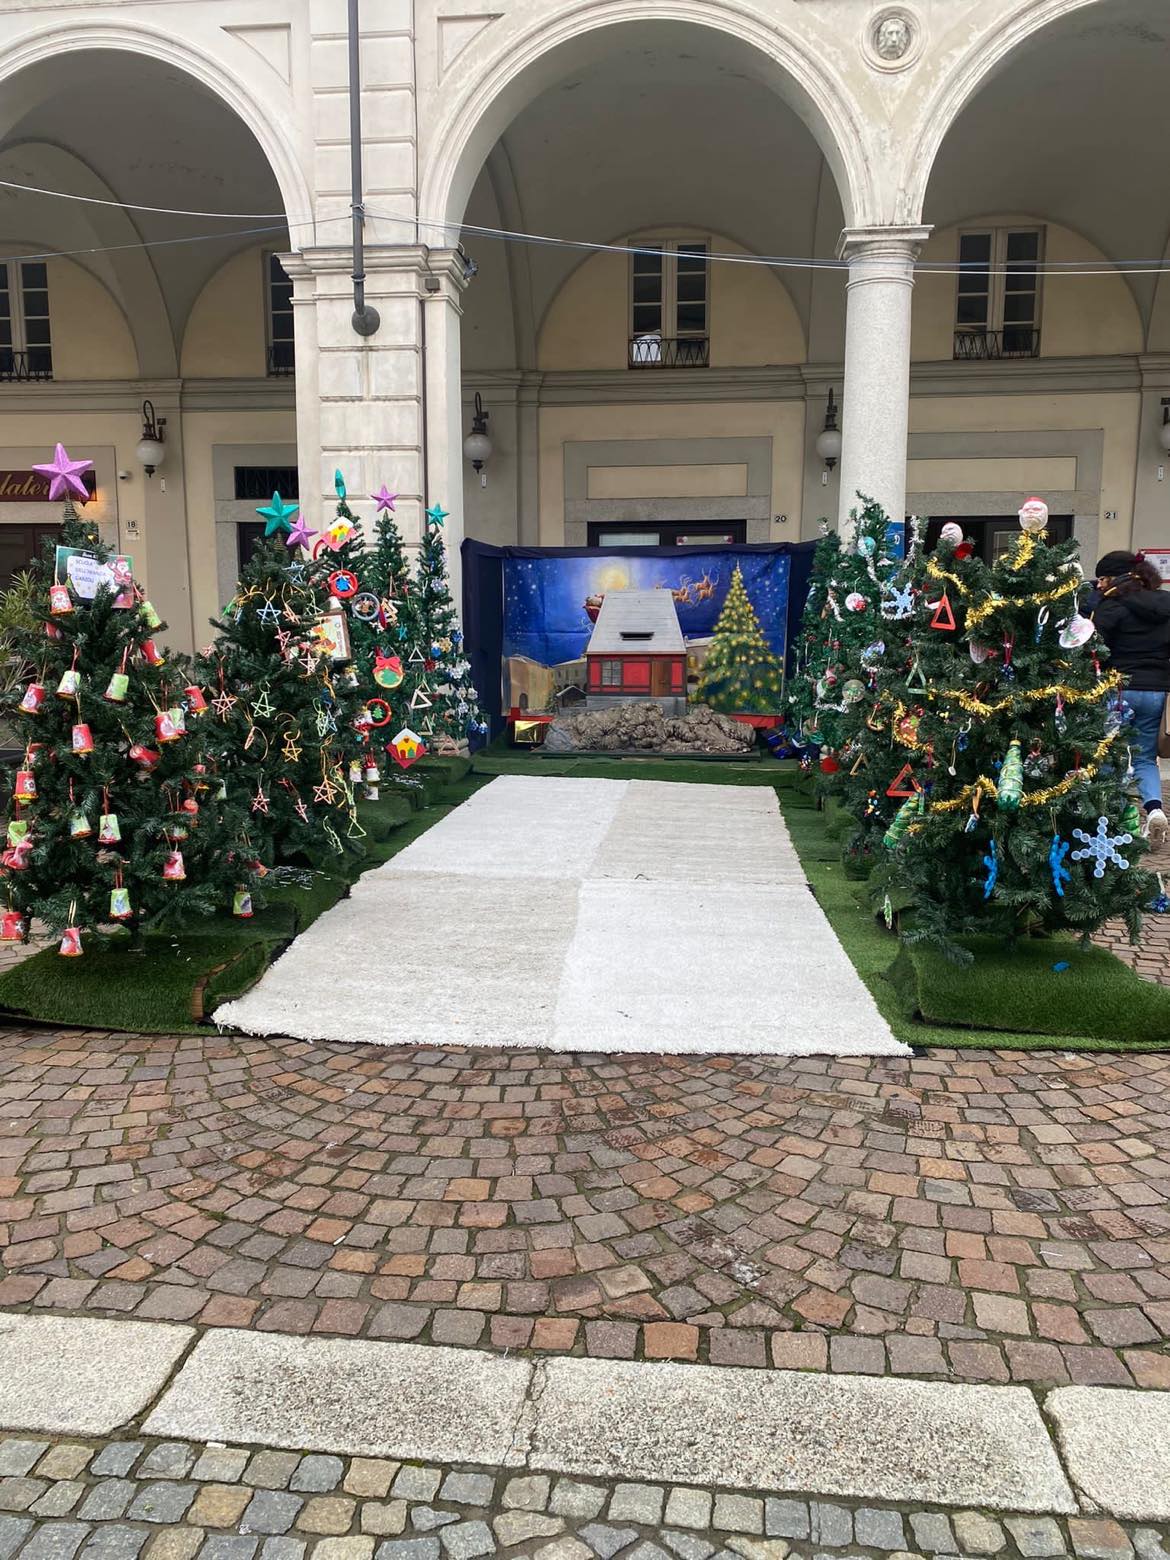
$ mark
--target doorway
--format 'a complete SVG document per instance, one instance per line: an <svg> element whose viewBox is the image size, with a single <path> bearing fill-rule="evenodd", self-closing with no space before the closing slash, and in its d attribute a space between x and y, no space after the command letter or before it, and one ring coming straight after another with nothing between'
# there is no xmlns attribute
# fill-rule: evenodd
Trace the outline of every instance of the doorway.
<svg viewBox="0 0 1170 1560"><path fill-rule="evenodd" d="M728 545L746 542L746 520L729 520L714 522L588 522L588 547L627 546L647 546Z"/></svg>
<svg viewBox="0 0 1170 1560"><path fill-rule="evenodd" d="M932 517L927 522L924 545L928 553L935 551L943 524L956 523L962 527L965 538L974 544L975 554L990 566L1006 552L1020 533L1018 516L1014 514L1005 516L954 516ZM1073 535L1073 515L1057 515L1049 517L1047 535L1049 542L1064 542Z"/></svg>

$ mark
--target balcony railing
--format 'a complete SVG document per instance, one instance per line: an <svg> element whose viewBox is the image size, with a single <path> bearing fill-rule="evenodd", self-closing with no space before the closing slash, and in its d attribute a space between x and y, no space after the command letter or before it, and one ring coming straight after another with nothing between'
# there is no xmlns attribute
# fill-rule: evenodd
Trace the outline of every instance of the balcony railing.
<svg viewBox="0 0 1170 1560"><path fill-rule="evenodd" d="M1036 328L1021 326L1010 326L1002 330L962 329L954 331L953 360L991 360L1033 358L1039 356L1040 332Z"/></svg>
<svg viewBox="0 0 1170 1560"><path fill-rule="evenodd" d="M267 377L289 377L295 375L295 347L292 341L272 343L268 348Z"/></svg>
<svg viewBox="0 0 1170 1560"><path fill-rule="evenodd" d="M709 362L709 339L704 337L665 338L654 333L630 338L628 366L632 368L678 368L707 367Z"/></svg>
<svg viewBox="0 0 1170 1560"><path fill-rule="evenodd" d="M46 362L46 357L40 350L32 354L7 348L0 348L0 382L6 383L21 382L43 382L53 380L51 357Z"/></svg>

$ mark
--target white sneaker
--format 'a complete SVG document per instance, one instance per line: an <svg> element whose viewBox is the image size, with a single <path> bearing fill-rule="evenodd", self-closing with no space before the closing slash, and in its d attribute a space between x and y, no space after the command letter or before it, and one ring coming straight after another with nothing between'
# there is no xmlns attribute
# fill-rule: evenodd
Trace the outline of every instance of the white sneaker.
<svg viewBox="0 0 1170 1560"><path fill-rule="evenodd" d="M1143 833L1147 838L1152 849L1157 850L1164 845L1170 832L1170 820L1161 808L1156 808L1147 812L1143 827Z"/></svg>

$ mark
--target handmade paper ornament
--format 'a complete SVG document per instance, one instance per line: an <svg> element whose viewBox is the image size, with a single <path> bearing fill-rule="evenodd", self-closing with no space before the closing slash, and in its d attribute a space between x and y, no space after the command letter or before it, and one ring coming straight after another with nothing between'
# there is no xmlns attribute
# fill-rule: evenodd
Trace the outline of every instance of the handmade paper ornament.
<svg viewBox="0 0 1170 1560"><path fill-rule="evenodd" d="M123 886L116 886L111 890L109 915L111 919L118 920L130 919L133 914L129 890Z"/></svg>
<svg viewBox="0 0 1170 1560"><path fill-rule="evenodd" d="M359 584L357 577L352 571L344 570L332 572L328 577L328 584L334 596L341 600L354 596L358 592Z"/></svg>
<svg viewBox="0 0 1170 1560"><path fill-rule="evenodd" d="M408 727L404 727L388 745L386 750L401 768L408 769L425 753L426 747L420 736Z"/></svg>
<svg viewBox="0 0 1170 1560"><path fill-rule="evenodd" d="M380 798L380 787L376 784L367 784L363 786L363 799L369 802L377 802Z"/></svg>
<svg viewBox="0 0 1170 1560"><path fill-rule="evenodd" d="M823 753L819 762L819 767L822 773L831 774L838 772L841 766L837 758L831 753Z"/></svg>
<svg viewBox="0 0 1170 1560"><path fill-rule="evenodd" d="M354 617L363 622L371 622L378 617L379 609L379 600L375 594L368 592L360 592L351 599L349 606Z"/></svg>
<svg viewBox="0 0 1170 1560"><path fill-rule="evenodd" d="M188 796L183 799L180 804L180 811L190 817L197 815L199 811L199 802L192 796Z"/></svg>
<svg viewBox="0 0 1170 1560"><path fill-rule="evenodd" d="M46 620L45 627L46 637L52 640L59 640L63 637L61 629L50 621Z"/></svg>
<svg viewBox="0 0 1170 1560"><path fill-rule="evenodd" d="M1023 791L1023 765L1020 740L1012 739L1009 744L1008 751L1001 766L997 788L997 800L999 808L1006 812L1013 812L1019 809Z"/></svg>
<svg viewBox="0 0 1170 1560"><path fill-rule="evenodd" d="M252 918L254 913L252 895L245 889L238 889L233 896L232 915L238 918Z"/></svg>
<svg viewBox="0 0 1170 1560"><path fill-rule="evenodd" d="M925 805L922 792L916 792L901 803L883 838L883 845L892 850L896 848L912 822L923 813Z"/></svg>
<svg viewBox="0 0 1170 1560"><path fill-rule="evenodd" d="M886 788L886 795L892 798L908 798L917 794L919 789L913 775L912 766L907 762Z"/></svg>
<svg viewBox="0 0 1170 1560"><path fill-rule="evenodd" d="M847 680L843 686L842 697L846 704L851 705L859 703L866 696L866 688L864 683L858 679L853 678Z"/></svg>
<svg viewBox="0 0 1170 1560"><path fill-rule="evenodd" d="M42 683L34 681L27 685L19 707L23 713L37 714L41 711L46 695L45 687Z"/></svg>
<svg viewBox="0 0 1170 1560"><path fill-rule="evenodd" d="M341 685L348 689L356 689L359 685L359 680L356 668L352 664L345 669L341 679Z"/></svg>
<svg viewBox="0 0 1170 1560"><path fill-rule="evenodd" d="M368 701L364 707L368 725L379 727L388 724L392 716L391 706L385 699L375 698Z"/></svg>
<svg viewBox="0 0 1170 1560"><path fill-rule="evenodd" d="M226 781L221 777L219 780L214 796L214 800L219 801L223 801L227 799L227 792Z"/></svg>
<svg viewBox="0 0 1170 1560"><path fill-rule="evenodd" d="M380 772L376 763L371 760L366 763L363 771L362 778L366 784L371 784L380 780Z"/></svg>
<svg viewBox="0 0 1170 1560"><path fill-rule="evenodd" d="M77 698L80 687L80 673L75 667L71 667L62 674L56 690L57 696L63 699Z"/></svg>
<svg viewBox="0 0 1170 1560"><path fill-rule="evenodd" d="M206 698L201 688L193 683L184 687L184 696L186 700L188 713L196 715L203 713L209 707Z"/></svg>
<svg viewBox="0 0 1170 1560"><path fill-rule="evenodd" d="M28 819L11 819L7 825L6 840L7 845L17 845L28 839L30 827Z"/></svg>
<svg viewBox="0 0 1170 1560"><path fill-rule="evenodd" d="M125 671L115 671L111 676L104 694L106 700L120 703L125 701L129 688L129 678Z"/></svg>
<svg viewBox="0 0 1170 1560"><path fill-rule="evenodd" d="M992 648L972 641L969 645L969 653L971 661L975 664L980 665L985 663L993 653Z"/></svg>
<svg viewBox="0 0 1170 1560"><path fill-rule="evenodd" d="M910 746L916 742L920 722L924 714L924 710L920 706L906 712L894 722L894 733L899 740Z"/></svg>
<svg viewBox="0 0 1170 1560"><path fill-rule="evenodd" d="M963 534L962 527L954 521L948 521L942 527L939 534L939 541L952 549L958 546L963 540Z"/></svg>
<svg viewBox="0 0 1170 1560"><path fill-rule="evenodd" d="M1086 644L1096 631L1095 626L1091 620L1076 613L1059 629L1059 642L1062 647L1068 649L1078 648Z"/></svg>
<svg viewBox="0 0 1170 1560"><path fill-rule="evenodd" d="M845 605L848 610L855 612L862 612L866 610L867 602L865 597L861 592L853 591L848 594L845 598Z"/></svg>
<svg viewBox="0 0 1170 1560"><path fill-rule="evenodd" d="M103 845L107 845L120 843L122 839L118 814L111 812L107 812L99 815L98 842Z"/></svg>
<svg viewBox="0 0 1170 1560"><path fill-rule="evenodd" d="M64 615L72 613L75 609L68 586L64 584L55 584L49 587L49 604L50 612L54 615Z"/></svg>
<svg viewBox="0 0 1170 1560"><path fill-rule="evenodd" d="M94 751L94 744L90 726L85 721L73 724L71 736L71 744L73 753L77 755L88 755Z"/></svg>
<svg viewBox="0 0 1170 1560"><path fill-rule="evenodd" d="M27 840L18 844L6 847L0 857L0 866L10 871L22 871L28 868L28 858L32 848L32 840Z"/></svg>
<svg viewBox="0 0 1170 1560"><path fill-rule="evenodd" d="M1047 504L1040 498L1034 496L1027 499L1019 511L1019 524L1025 532L1037 534L1045 530L1048 524L1049 512Z"/></svg>
<svg viewBox="0 0 1170 1560"><path fill-rule="evenodd" d="M177 849L168 853L164 861L162 869L162 878L167 881L184 881L186 876L182 852Z"/></svg>
<svg viewBox="0 0 1170 1560"><path fill-rule="evenodd" d="M372 674L374 682L379 686L391 690L400 686L405 676L400 656L386 656L379 648L376 652Z"/></svg>
<svg viewBox="0 0 1170 1560"><path fill-rule="evenodd" d="M71 838L76 839L88 838L93 832L91 822L82 809L75 809L69 816L69 833Z"/></svg>
<svg viewBox="0 0 1170 1560"><path fill-rule="evenodd" d="M129 756L131 760L145 769L149 769L159 762L161 754L158 750L152 749L141 743L133 743L129 749Z"/></svg>
<svg viewBox="0 0 1170 1560"><path fill-rule="evenodd" d="M7 942L20 942L24 940L26 923L23 915L16 911L9 910L0 917L0 941Z"/></svg>
<svg viewBox="0 0 1170 1560"><path fill-rule="evenodd" d="M162 626L162 619L150 601L144 599L139 606L139 614L148 629L155 630Z"/></svg>
<svg viewBox="0 0 1170 1560"><path fill-rule="evenodd" d="M73 924L64 928L58 951L61 957L82 957L81 929Z"/></svg>
<svg viewBox="0 0 1170 1560"><path fill-rule="evenodd" d="M934 611L930 624L930 628L945 631L953 631L957 625L947 592L944 590L940 599L934 605Z"/></svg>
<svg viewBox="0 0 1170 1560"><path fill-rule="evenodd" d="M173 718L172 712L168 710L159 712L155 718L155 731L156 739L161 743L168 743L177 740L180 735Z"/></svg>
<svg viewBox="0 0 1170 1560"><path fill-rule="evenodd" d="M351 784L356 784L361 782L362 778L362 767L361 762L357 759L351 759L348 766L348 778Z"/></svg>
<svg viewBox="0 0 1170 1560"><path fill-rule="evenodd" d="M148 665L156 667L165 665L165 658L153 640L148 638L141 644L141 652Z"/></svg>

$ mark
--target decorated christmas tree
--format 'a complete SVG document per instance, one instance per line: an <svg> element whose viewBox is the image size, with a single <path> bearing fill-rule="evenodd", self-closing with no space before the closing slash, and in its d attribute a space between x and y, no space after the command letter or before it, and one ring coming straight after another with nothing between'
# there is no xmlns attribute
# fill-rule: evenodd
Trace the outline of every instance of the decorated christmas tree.
<svg viewBox="0 0 1170 1560"><path fill-rule="evenodd" d="M34 568L37 606L36 623L14 635L13 649L25 664L27 680L8 699L8 715L24 753L15 777L3 859L4 939L26 936L33 916L61 939L60 952L77 956L85 933L124 924L137 942L141 930L220 912L250 913L247 898L254 876L245 810L217 797L218 786L206 745L204 696L181 661L168 662L158 642L165 626L131 575L128 559L113 556L94 526L77 516L71 499L89 497L81 476L93 463L71 460L59 444L53 462L36 468L50 477L50 495L66 499L63 525Z"/></svg>
<svg viewBox="0 0 1170 1560"><path fill-rule="evenodd" d="M1050 545L1045 539L1046 505L1031 499L1021 511L1021 535L990 571L963 571L941 552L927 561L925 586L935 600L954 610L961 627L943 634L921 612L912 631L913 652L925 683L894 703L892 731L906 758L911 789L886 833L898 883L916 907L913 938L934 941L961 958L956 939L975 932L1010 939L1069 930L1086 937L1111 917L1123 917L1136 938L1141 909L1156 893L1155 880L1137 864L1144 850L1138 809L1128 793L1129 762L1118 675L1101 664L1104 652L1077 606L1084 585L1073 541Z"/></svg>
<svg viewBox="0 0 1170 1560"><path fill-rule="evenodd" d="M421 750L418 739L436 753L465 751L470 742L483 739L488 729L471 676L470 663L466 657L447 578L442 526L448 513L437 504L428 509L415 580L407 599L409 619L406 625L404 679L398 694L405 724L392 741L391 756L401 763L411 763Z"/></svg>
<svg viewBox="0 0 1170 1560"><path fill-rule="evenodd" d="M266 866L303 857L315 862L343 849L343 836L358 836L353 786L370 774L372 755L362 753L363 744L355 723L362 709L358 692L348 687L348 624L344 610L332 601L318 571L298 555L311 533L294 517L297 509L274 494L271 504L257 510L267 521L265 537L244 570L234 598L214 624L221 637L199 657L200 675L209 692L211 729L218 769L229 797L247 806L258 854Z"/></svg>
<svg viewBox="0 0 1170 1560"><path fill-rule="evenodd" d="M805 709L811 697L811 713L804 717L803 736L821 750L821 769L826 773L838 773L850 709L866 700L869 666L889 612L888 587L900 568L899 560L889 553L889 520L880 505L860 495L862 508L852 513L852 536L824 561L832 565L806 606L802 627L802 676L805 686L798 694Z"/></svg>
<svg viewBox="0 0 1170 1560"><path fill-rule="evenodd" d="M861 649L859 675L865 686L864 697L851 701L838 717L840 769L834 787L835 796L856 825L844 844L845 863L863 873L881 856L883 838L905 801L915 796L928 777L923 771L922 756L903 742L913 743L930 689L950 679L955 654L968 655L962 632L964 606L938 585L926 589L928 560L920 544L919 523L912 517L907 555L897 574L888 576L877 605L881 621L876 637ZM955 524L944 527L936 557L961 576L965 590L977 592L988 573Z"/></svg>
<svg viewBox="0 0 1170 1560"><path fill-rule="evenodd" d="M406 715L401 691L405 680L405 661L409 644L418 638L416 628L417 599L413 591L410 571L394 516L396 495L383 484L378 494L371 495L377 509L373 542L366 553L363 565L363 583L378 600L378 613L369 634L361 637L354 649L361 685L378 704L376 717L393 732L400 728Z"/></svg>
<svg viewBox="0 0 1170 1560"><path fill-rule="evenodd" d="M821 519L821 535L816 543L801 625L794 650L790 655L785 704L785 725L791 741L798 746L819 745L820 735L817 727L815 686L828 662L830 637L826 630L827 594L841 547L840 533L829 528L827 520Z"/></svg>
<svg viewBox="0 0 1170 1560"><path fill-rule="evenodd" d="M782 705L783 670L780 662L768 644L745 587L739 565L734 568L731 581L699 679L696 695L698 701L726 714L776 714Z"/></svg>

